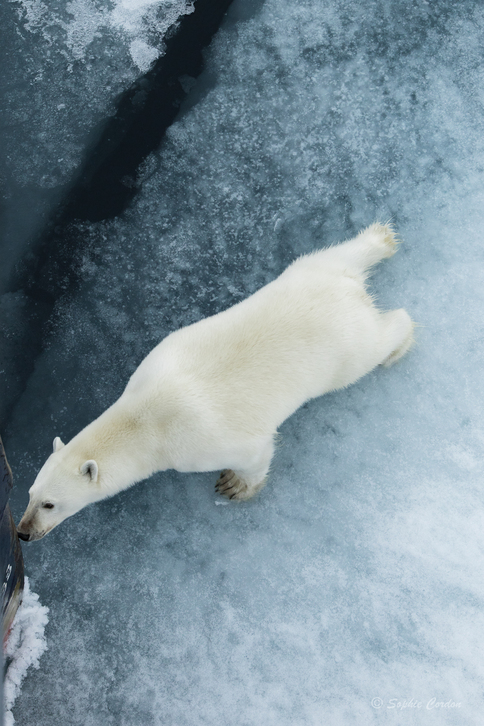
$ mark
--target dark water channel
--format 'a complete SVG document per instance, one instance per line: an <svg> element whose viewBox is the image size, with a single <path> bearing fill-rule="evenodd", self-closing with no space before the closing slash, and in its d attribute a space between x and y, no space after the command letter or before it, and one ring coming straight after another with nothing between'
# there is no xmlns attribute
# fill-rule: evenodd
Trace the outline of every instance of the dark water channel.
<svg viewBox="0 0 484 726"><path fill-rule="evenodd" d="M164 39L165 51L149 71L137 79L116 101L114 113L98 123L89 135L82 164L64 191L51 192L51 211L42 215L44 222L40 230L31 231L26 241L18 242L23 252L13 267L1 293L22 294L21 315L15 318L14 329L9 329L8 310L4 313L2 364L2 395L0 399L0 426L5 430L12 410L32 371L37 357L48 337L52 313L57 300L72 293L79 281L79 262L85 249L85 241L79 222L93 222L113 218L122 213L138 191L137 173L140 165L150 153L158 148L167 129L179 113L181 105L195 85L195 80L203 69L203 49L210 43L232 0L196 0L193 12L183 16L168 32ZM17 209L18 226L34 202L24 200L25 209ZM197 89L191 95L196 99Z"/></svg>

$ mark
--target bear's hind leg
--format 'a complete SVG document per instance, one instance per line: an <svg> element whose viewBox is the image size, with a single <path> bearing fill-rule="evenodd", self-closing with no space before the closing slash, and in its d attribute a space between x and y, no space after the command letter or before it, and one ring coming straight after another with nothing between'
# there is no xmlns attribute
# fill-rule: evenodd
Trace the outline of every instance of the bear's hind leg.
<svg viewBox="0 0 484 726"><path fill-rule="evenodd" d="M388 367L392 365L407 353L412 346L414 342L413 330L415 325L407 313L404 309L398 309L383 314L384 320L384 345L381 365Z"/></svg>
<svg viewBox="0 0 484 726"><path fill-rule="evenodd" d="M333 254L334 258L341 262L350 269L355 269L359 272L364 274L367 270L375 265L383 259L393 256L397 250L398 245L395 233L393 227L389 224L383 225L379 223L374 223L361 232L356 238L329 249L327 252Z"/></svg>
<svg viewBox="0 0 484 726"><path fill-rule="evenodd" d="M230 499L247 500L254 496L265 484L273 454L274 448L272 438L261 450L256 457L252 466L244 470L237 470L227 469L223 470L215 486L216 491Z"/></svg>

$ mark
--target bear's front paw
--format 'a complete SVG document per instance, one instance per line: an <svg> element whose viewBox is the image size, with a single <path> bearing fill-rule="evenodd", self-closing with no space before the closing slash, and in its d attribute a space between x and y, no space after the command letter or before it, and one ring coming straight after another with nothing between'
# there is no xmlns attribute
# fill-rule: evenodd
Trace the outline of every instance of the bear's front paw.
<svg viewBox="0 0 484 726"><path fill-rule="evenodd" d="M231 499L246 500L250 498L262 487L264 482L261 482L260 485L249 487L247 483L232 470L227 469L222 471L220 476L215 486L215 490L219 493Z"/></svg>
<svg viewBox="0 0 484 726"><path fill-rule="evenodd" d="M219 493L231 499L235 498L239 498L239 494L245 489L247 489L247 485L237 476L233 470L227 469L222 471L220 476L215 486L215 490Z"/></svg>

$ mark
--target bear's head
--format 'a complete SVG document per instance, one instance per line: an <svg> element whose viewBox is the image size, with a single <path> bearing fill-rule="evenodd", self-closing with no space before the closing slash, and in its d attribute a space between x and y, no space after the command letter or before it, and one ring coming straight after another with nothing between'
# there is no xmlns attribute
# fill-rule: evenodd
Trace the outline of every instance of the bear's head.
<svg viewBox="0 0 484 726"><path fill-rule="evenodd" d="M65 519L89 504L102 498L98 480L98 466L95 460L79 460L57 436L53 444L53 452L43 466L29 492L30 501L17 529L18 536L25 541L39 540Z"/></svg>

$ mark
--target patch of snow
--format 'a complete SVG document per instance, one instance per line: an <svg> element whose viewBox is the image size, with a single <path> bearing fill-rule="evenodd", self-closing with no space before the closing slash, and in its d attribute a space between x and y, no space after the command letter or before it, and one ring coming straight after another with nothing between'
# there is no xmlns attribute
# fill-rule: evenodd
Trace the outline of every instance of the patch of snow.
<svg viewBox="0 0 484 726"><path fill-rule="evenodd" d="M144 72L149 66L163 51L162 39L167 30L183 15L193 12L193 3L189 0L115 0L114 4L105 0L72 0L64 6L47 5L41 0L9 0L18 4L20 17L24 19L24 27L31 32L40 34L52 44L61 31L67 58L74 60L84 60L93 41L109 28L117 30L128 43L132 59L140 71ZM157 46L149 42L150 37L159 41Z"/></svg>
<svg viewBox="0 0 484 726"><path fill-rule="evenodd" d="M9 662L4 681L5 715L5 726L13 726L15 721L11 710L20 692L22 683L30 666L38 669L40 658L47 648L47 644L45 636L45 628L48 622L48 616L49 608L40 604L38 595L31 591L28 578L26 576L22 602L16 614L5 650L5 657Z"/></svg>

